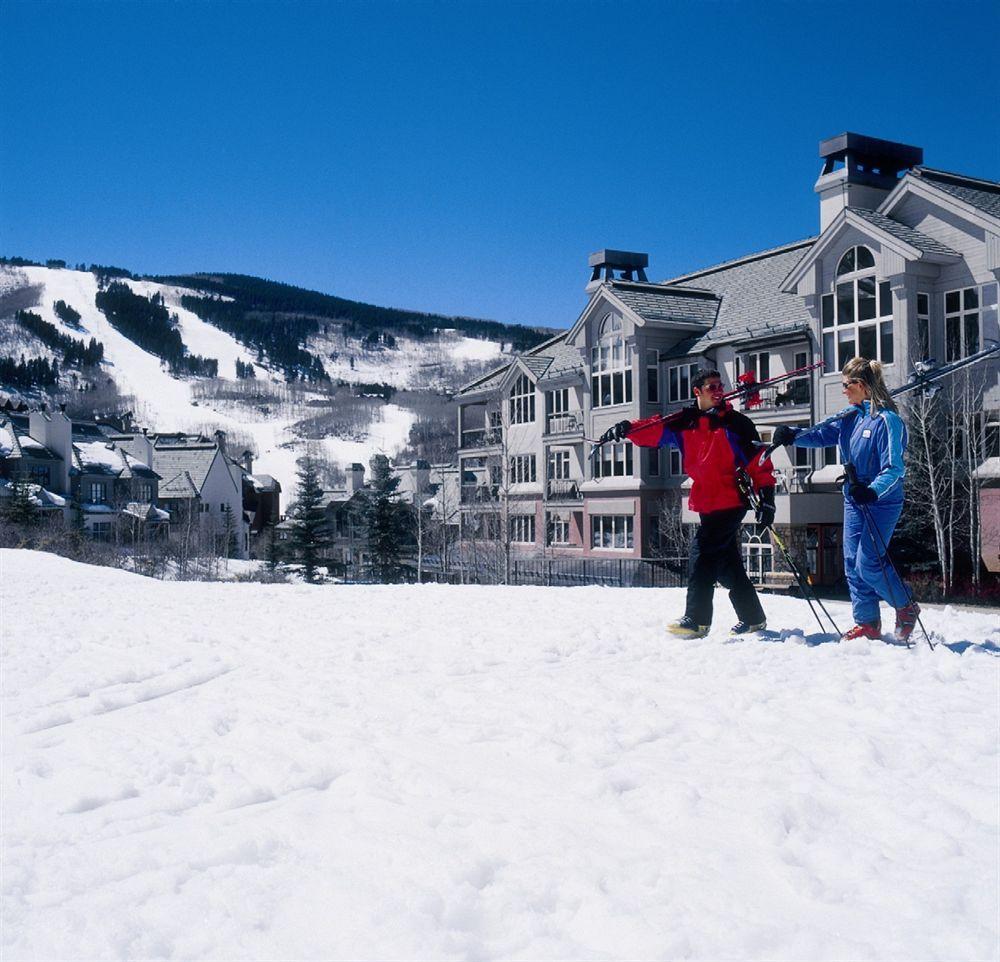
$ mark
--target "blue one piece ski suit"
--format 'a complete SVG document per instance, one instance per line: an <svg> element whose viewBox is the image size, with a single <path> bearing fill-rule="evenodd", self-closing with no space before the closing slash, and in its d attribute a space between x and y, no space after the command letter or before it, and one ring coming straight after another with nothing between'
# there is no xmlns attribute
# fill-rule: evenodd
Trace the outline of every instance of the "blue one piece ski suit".
<svg viewBox="0 0 1000 962"><path fill-rule="evenodd" d="M879 598L898 609L909 604L910 596L881 547L888 544L902 511L903 503L903 455L907 442L906 426L895 412L883 410L873 413L867 400L811 428L799 429L793 442L796 446L813 447L839 446L842 463L854 465L858 482L869 486L877 495L877 501L866 505L854 504L844 487L845 504L843 546L845 573L852 601L854 619L859 625L880 623ZM878 535L869 530L865 514L878 531Z"/></svg>

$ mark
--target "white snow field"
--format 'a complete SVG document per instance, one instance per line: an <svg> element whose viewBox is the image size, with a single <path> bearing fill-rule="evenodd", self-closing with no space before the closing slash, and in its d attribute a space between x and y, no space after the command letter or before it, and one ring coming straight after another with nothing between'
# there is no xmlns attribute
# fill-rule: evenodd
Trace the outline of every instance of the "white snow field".
<svg viewBox="0 0 1000 962"><path fill-rule="evenodd" d="M783 640L728 642L732 610L719 591L715 631L704 641L669 640L662 627L682 607L682 590L203 584L159 582L32 552L0 551L2 624L3 960L145 959L411 959L984 960L998 957L998 707L1000 696L1000 623L996 612L928 608L924 622L947 640L934 651L868 642L838 643L816 633L802 601L767 595L763 605ZM834 604L834 615L847 625L847 605Z"/></svg>

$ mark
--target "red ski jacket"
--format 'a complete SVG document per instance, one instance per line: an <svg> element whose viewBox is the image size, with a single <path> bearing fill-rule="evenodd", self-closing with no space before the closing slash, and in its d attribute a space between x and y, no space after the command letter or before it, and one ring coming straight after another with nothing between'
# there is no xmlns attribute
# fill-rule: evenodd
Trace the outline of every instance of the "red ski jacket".
<svg viewBox="0 0 1000 962"><path fill-rule="evenodd" d="M693 480L689 501L689 509L700 514L748 506L737 486L736 475L738 466L745 469L757 491L775 486L775 479L769 462L763 467L760 460L763 449L758 450L753 443L761 439L752 421L727 405L702 412L696 405L686 408L665 420L659 416L633 422L626 437L635 444L645 447L677 446L682 452L684 470Z"/></svg>

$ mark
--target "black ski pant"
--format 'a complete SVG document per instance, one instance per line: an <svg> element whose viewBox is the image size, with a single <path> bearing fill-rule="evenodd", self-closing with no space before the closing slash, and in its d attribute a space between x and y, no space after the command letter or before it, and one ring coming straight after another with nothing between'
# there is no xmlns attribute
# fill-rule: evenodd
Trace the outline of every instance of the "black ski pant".
<svg viewBox="0 0 1000 962"><path fill-rule="evenodd" d="M729 590L731 600L739 620L754 624L765 621L764 613L754 588L744 568L740 550L740 529L746 508L734 508L699 515L701 522L692 545L689 561L686 615L699 625L710 625L712 621L714 587L717 582Z"/></svg>

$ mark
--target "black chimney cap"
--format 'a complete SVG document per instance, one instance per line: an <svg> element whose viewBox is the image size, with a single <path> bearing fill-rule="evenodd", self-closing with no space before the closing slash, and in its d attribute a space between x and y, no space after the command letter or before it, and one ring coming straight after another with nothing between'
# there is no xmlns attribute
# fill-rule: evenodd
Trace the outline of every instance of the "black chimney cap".
<svg viewBox="0 0 1000 962"><path fill-rule="evenodd" d="M823 158L842 159L849 153L882 161L885 166L895 166L899 170L923 163L923 148L867 136L851 132L844 132L834 137L821 141L819 145L819 156Z"/></svg>

